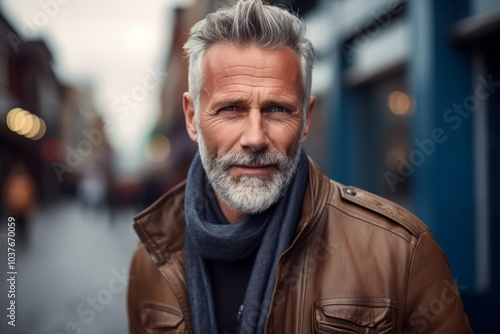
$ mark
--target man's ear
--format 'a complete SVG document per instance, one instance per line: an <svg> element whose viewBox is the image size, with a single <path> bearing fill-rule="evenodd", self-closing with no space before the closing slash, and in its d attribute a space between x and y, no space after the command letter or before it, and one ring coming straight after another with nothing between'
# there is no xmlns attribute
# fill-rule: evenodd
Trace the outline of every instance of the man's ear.
<svg viewBox="0 0 500 334"><path fill-rule="evenodd" d="M313 110L315 105L316 99L313 95L312 97L311 95L309 105L306 111L305 119L305 123L304 130L302 136L302 143L306 141L309 132L310 124Z"/></svg>
<svg viewBox="0 0 500 334"><path fill-rule="evenodd" d="M194 108L194 104L191 95L187 92L186 91L183 95L183 107L185 118L186 126L188 134L193 141L197 143L197 130L195 113Z"/></svg>

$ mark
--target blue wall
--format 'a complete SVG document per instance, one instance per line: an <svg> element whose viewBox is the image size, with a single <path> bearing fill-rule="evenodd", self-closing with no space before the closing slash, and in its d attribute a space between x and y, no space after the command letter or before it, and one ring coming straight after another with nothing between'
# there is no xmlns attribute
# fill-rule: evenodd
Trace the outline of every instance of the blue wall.
<svg viewBox="0 0 500 334"><path fill-rule="evenodd" d="M416 111L411 117L412 127L412 140L428 143L427 154L416 153L424 157L423 163L419 164L411 176L410 201L407 206L419 216L432 230L436 239L447 255L454 275L462 286L475 287L474 238L474 206L472 117L463 118L459 127L456 120L450 121L450 114L445 113L456 104L462 104L471 93L474 82L471 73L471 56L454 48L448 37L450 27L469 13L468 1L442 1L420 0L407 2L403 14L408 21L410 29L409 56L404 70L410 92L415 99ZM334 89L327 98L328 111L329 157L328 172L331 177L343 183L356 185L377 192L378 181L366 180L373 175L366 170L374 167L366 164L366 147L376 145L376 138L370 138L362 126L366 114L359 111L360 89L346 86L346 70L353 65L346 57L340 43L346 42L352 44L352 40L340 40L331 57L335 70ZM437 130L439 141L429 144L432 139ZM414 142L411 152L422 151Z"/></svg>
<svg viewBox="0 0 500 334"><path fill-rule="evenodd" d="M426 156L424 163L415 170L412 195L414 199L414 211L429 225L436 239L448 256L453 273L461 285L475 286L474 267L474 191L473 184L472 117L465 118L459 113L449 110L462 105L471 94L471 66L470 55L458 52L449 41L449 27L464 16L467 11L467 1L442 1L421 0L408 3L414 41L410 44L412 49L409 67L410 85L419 110L413 115L413 126L414 138L429 143L429 151L435 145L434 153ZM435 142L432 135L433 131L439 131L439 141ZM465 116L468 111L463 108ZM413 149L423 151L418 147Z"/></svg>

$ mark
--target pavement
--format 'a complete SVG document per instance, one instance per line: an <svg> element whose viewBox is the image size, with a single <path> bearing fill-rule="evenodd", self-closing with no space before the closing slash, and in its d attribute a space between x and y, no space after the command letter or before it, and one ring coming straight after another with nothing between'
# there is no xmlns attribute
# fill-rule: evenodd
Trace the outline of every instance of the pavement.
<svg viewBox="0 0 500 334"><path fill-rule="evenodd" d="M130 260L137 245L138 239L132 228L134 210L122 210L111 216L105 209L98 210L85 207L76 201L68 200L42 208L35 213L26 224L26 237L21 241L17 235L15 250L16 256L15 299L7 297L10 287L7 263L7 217L1 217L6 222L0 222L0 277L5 277L0 280L0 333L5 334L17 333L28 334L69 334L84 333L101 334L128 333L126 309L126 298ZM7 308L11 300L15 300L16 309L15 327L8 325Z"/></svg>

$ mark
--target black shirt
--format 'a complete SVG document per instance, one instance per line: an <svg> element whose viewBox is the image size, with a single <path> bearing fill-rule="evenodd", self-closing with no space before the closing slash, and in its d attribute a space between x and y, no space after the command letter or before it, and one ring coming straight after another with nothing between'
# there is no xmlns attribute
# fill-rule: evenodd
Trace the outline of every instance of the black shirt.
<svg viewBox="0 0 500 334"><path fill-rule="evenodd" d="M239 324L240 320L238 316L240 308L244 301L246 291L255 259L255 254L242 261L231 262L212 260L207 260L207 265L211 281L216 320L219 334L237 334L239 329Z"/></svg>

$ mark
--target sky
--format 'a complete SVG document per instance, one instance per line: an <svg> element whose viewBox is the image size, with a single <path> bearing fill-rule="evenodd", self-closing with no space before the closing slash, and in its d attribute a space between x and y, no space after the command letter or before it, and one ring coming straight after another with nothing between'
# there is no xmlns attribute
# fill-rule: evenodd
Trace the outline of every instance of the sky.
<svg viewBox="0 0 500 334"><path fill-rule="evenodd" d="M172 20L172 8L176 5L186 5L193 1L186 0L0 0L4 14L22 37L28 40L42 38L47 44L54 58L53 67L59 80L65 84L91 86L94 93L94 102L98 111L115 126L109 137L111 144L117 151L119 165L123 169L132 171L138 169L144 158L144 144L145 136L153 127L159 111L159 95L162 79L165 75L164 66L169 43ZM126 115L117 111L120 107L129 109Z"/></svg>

